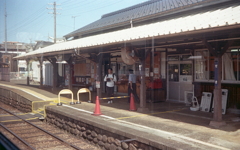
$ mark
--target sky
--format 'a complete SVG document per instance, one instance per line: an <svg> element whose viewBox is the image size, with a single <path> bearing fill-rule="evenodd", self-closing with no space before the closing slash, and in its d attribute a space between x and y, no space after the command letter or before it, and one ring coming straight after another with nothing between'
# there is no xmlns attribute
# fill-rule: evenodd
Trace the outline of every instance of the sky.
<svg viewBox="0 0 240 150"><path fill-rule="evenodd" d="M5 42L5 29L4 20L5 4L6 2L7 18L7 41L21 42L28 43L33 43L37 40L52 41L48 38L54 36L54 19L51 8L53 8L53 4L54 0L0 0L0 43ZM57 13L59 13L57 16L57 38L60 38L67 34L71 32L95 21L101 18L102 15L128 7L137 4L147 1L148 0L55 0L57 7Z"/></svg>

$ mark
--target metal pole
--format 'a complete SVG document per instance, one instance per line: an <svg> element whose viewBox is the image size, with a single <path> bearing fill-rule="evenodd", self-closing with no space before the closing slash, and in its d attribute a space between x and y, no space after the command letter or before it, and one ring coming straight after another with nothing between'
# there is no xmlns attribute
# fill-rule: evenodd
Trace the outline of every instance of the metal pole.
<svg viewBox="0 0 240 150"><path fill-rule="evenodd" d="M26 60L27 64L27 68L28 72L27 79L27 85L30 85L30 80L29 73L30 75L29 69L30 71L30 64L29 66L30 62L29 61L31 60L28 59Z"/></svg>
<svg viewBox="0 0 240 150"><path fill-rule="evenodd" d="M6 0L5 1L5 16L4 14L5 18L4 16L5 20L5 53L7 53L7 18L6 5Z"/></svg>
<svg viewBox="0 0 240 150"><path fill-rule="evenodd" d="M77 16L72 16L72 17L74 20L74 26L73 30L75 30L75 17Z"/></svg>
<svg viewBox="0 0 240 150"><path fill-rule="evenodd" d="M54 43L56 43L56 2L54 2Z"/></svg>
<svg viewBox="0 0 240 150"><path fill-rule="evenodd" d="M17 64L18 74L18 80L20 75L19 72L19 60L17 60ZM18 52L18 43L17 46L17 57L19 55Z"/></svg>

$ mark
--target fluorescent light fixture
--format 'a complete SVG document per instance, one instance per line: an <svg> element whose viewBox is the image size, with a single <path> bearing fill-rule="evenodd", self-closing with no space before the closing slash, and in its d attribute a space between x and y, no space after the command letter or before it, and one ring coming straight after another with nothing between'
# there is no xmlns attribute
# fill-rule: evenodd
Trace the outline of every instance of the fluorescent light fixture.
<svg viewBox="0 0 240 150"><path fill-rule="evenodd" d="M68 63L65 61L58 61L55 63L66 64Z"/></svg>
<svg viewBox="0 0 240 150"><path fill-rule="evenodd" d="M191 56L187 59L202 59L202 56Z"/></svg>
<svg viewBox="0 0 240 150"><path fill-rule="evenodd" d="M238 52L238 49L231 49L231 52Z"/></svg>

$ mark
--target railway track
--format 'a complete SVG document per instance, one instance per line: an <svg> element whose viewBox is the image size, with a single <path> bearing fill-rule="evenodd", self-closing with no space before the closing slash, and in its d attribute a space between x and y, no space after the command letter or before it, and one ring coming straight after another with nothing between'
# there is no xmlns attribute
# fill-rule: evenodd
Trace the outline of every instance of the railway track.
<svg viewBox="0 0 240 150"><path fill-rule="evenodd" d="M17 118L22 121L15 123L0 123L0 132L6 137L14 144L10 146L12 146L17 145L15 146L19 149L29 150L33 149L40 150L73 150L77 149L78 150L98 150L98 148L87 143L86 142L79 139L56 128L46 124L40 121L37 121L31 122L1 107L0 108L0 113L6 115L11 115L17 117ZM14 148L9 148L12 149Z"/></svg>

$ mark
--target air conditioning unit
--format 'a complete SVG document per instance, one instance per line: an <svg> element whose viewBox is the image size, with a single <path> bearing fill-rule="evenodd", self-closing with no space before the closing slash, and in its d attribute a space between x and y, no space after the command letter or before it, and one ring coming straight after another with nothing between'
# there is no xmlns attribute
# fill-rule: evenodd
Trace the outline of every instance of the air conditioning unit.
<svg viewBox="0 0 240 150"><path fill-rule="evenodd" d="M184 94L185 101L186 105L190 105L192 102L192 101L194 94L192 91L185 91Z"/></svg>

